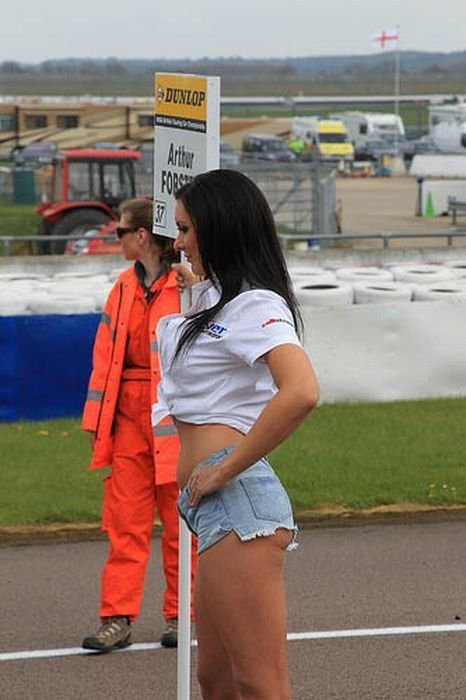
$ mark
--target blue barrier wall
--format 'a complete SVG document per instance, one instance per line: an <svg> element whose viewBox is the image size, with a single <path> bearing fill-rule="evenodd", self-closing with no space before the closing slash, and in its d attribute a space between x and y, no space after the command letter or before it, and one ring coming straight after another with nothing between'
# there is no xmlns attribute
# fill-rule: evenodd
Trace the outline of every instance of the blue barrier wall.
<svg viewBox="0 0 466 700"><path fill-rule="evenodd" d="M0 317L0 421L5 422L23 419L32 420L79 416L83 408L91 366L92 349L100 314L88 314Z"/></svg>

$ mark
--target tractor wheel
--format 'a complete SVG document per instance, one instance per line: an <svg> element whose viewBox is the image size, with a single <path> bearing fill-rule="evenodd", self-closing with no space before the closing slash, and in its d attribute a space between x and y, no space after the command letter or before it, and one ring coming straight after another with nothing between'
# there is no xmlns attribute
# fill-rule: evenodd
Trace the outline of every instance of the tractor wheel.
<svg viewBox="0 0 466 700"><path fill-rule="evenodd" d="M50 232L52 235L69 236L79 236L94 227L108 222L111 218L101 211L92 209L83 209L81 210L75 210L68 214L53 227ZM66 241L51 241L49 245L51 254L60 254L64 252L66 245Z"/></svg>

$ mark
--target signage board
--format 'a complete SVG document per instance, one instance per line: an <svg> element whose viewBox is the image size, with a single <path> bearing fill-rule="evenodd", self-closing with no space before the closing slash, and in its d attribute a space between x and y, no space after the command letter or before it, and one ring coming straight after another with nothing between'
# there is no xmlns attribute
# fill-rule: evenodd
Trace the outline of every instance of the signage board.
<svg viewBox="0 0 466 700"><path fill-rule="evenodd" d="M179 187L190 181L199 173L219 167L220 119L220 78L186 74L155 73L154 192L154 210L153 233L176 238L176 229L174 217L175 203L174 196Z"/></svg>

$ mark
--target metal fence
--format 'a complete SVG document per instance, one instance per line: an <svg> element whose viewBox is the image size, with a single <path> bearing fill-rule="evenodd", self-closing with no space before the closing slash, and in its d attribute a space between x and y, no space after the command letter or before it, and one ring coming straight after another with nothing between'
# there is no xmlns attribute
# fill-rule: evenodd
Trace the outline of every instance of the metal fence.
<svg viewBox="0 0 466 700"><path fill-rule="evenodd" d="M273 213L280 235L295 235L311 240L314 235L333 235L339 232L338 218L336 204L336 170L318 162L290 163L270 162L257 160L235 166L252 179L264 193ZM13 170L0 171L0 197L8 201L34 204L44 200L48 185L43 172L34 170L35 186L25 191L18 192L17 181ZM137 195L151 195L153 188L153 174L141 168L136 168ZM5 230L0 238L1 254L9 254L13 240ZM39 237L22 237L22 241L31 243L39 241ZM26 200L17 196L27 194Z"/></svg>
<svg viewBox="0 0 466 700"><path fill-rule="evenodd" d="M7 168L0 168L0 198L8 201L12 201L13 197L13 182L12 173L11 169Z"/></svg>
<svg viewBox="0 0 466 700"><path fill-rule="evenodd" d="M336 234L338 229L336 206L336 170L324 167L319 163L279 163L263 161L256 161L248 163L242 163L238 168L255 182L263 192L269 203L280 233L287 234Z"/></svg>
<svg viewBox="0 0 466 700"><path fill-rule="evenodd" d="M263 192L269 203L279 230L284 233L323 234L337 234L338 228L336 205L336 170L320 163L302 162L285 163L261 160L243 162L235 167L253 180ZM138 194L145 195L150 194L153 188L152 173L138 167L137 178Z"/></svg>
<svg viewBox="0 0 466 700"><path fill-rule="evenodd" d="M268 200L280 228L298 232L335 233L335 179L336 171L317 163L286 163L263 161L259 160L247 163L241 163L237 168L253 179L263 191ZM11 201L15 199L15 170L6 168L0 171L0 197ZM141 195L151 195L153 188L153 174L142 167L137 167L136 171L137 193ZM49 185L47 173L39 169L34 171L35 183L33 203L38 202L45 197Z"/></svg>

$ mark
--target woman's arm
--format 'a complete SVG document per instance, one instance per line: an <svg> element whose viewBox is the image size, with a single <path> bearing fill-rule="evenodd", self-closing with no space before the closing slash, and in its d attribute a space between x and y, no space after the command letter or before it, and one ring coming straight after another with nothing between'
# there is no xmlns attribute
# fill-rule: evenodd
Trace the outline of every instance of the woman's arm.
<svg viewBox="0 0 466 700"><path fill-rule="evenodd" d="M224 487L232 478L253 464L288 438L304 420L317 404L319 396L318 384L310 361L302 348L293 344L284 344L273 349L264 356L277 387L278 391L261 413L250 431L220 465L213 469L208 469L193 473L188 483L193 490L190 506L196 506L202 496Z"/></svg>

